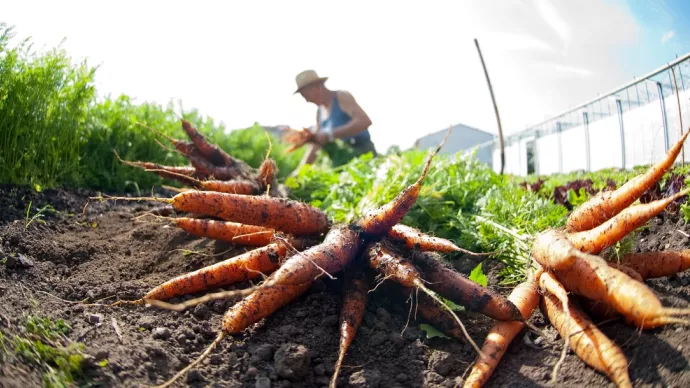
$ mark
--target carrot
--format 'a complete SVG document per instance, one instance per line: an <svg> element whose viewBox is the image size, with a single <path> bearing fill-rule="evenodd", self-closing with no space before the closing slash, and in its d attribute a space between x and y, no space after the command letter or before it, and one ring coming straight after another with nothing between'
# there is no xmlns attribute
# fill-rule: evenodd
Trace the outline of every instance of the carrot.
<svg viewBox="0 0 690 388"><path fill-rule="evenodd" d="M217 263L176 277L150 290L142 299L166 300L174 297L179 296L256 278L264 274L270 273L278 268L282 259L288 254L288 244L281 242L276 242Z"/></svg>
<svg viewBox="0 0 690 388"><path fill-rule="evenodd" d="M261 186L264 189L273 184L276 175L278 171L278 167L273 159L267 159L260 165L259 169L257 179Z"/></svg>
<svg viewBox="0 0 690 388"><path fill-rule="evenodd" d="M631 278L640 282L644 282L644 280L641 275L637 271L630 267L624 264L614 263L609 263L609 266L615 268L629 276Z"/></svg>
<svg viewBox="0 0 690 388"><path fill-rule="evenodd" d="M566 269L572 266L580 253L562 232L553 229L549 229L538 234L533 243L531 253L536 262L547 269Z"/></svg>
<svg viewBox="0 0 690 388"><path fill-rule="evenodd" d="M458 340L464 340L464 336L461 328L457 324L453 318L446 310L442 308L432 299L426 294L423 293L418 295L416 309L424 320L428 322L445 334ZM414 291L409 288L403 288L407 291L407 295Z"/></svg>
<svg viewBox="0 0 690 388"><path fill-rule="evenodd" d="M669 204L681 197L687 195L690 191L690 187L664 199L650 202L646 204L636 205L623 210L619 214L593 229L574 233L567 235L568 239L581 251L593 254L598 254L603 250L614 245L634 230L643 225L652 218L663 211Z"/></svg>
<svg viewBox="0 0 690 388"><path fill-rule="evenodd" d="M186 120L182 120L182 126L184 130L200 152L206 158L212 163L217 166L234 166L240 164L238 160L232 157L215 144L209 143L207 139L194 127Z"/></svg>
<svg viewBox="0 0 690 388"><path fill-rule="evenodd" d="M435 258L433 254L427 253L415 253L412 258L422 274L422 278L429 282L430 289L457 304L464 306L470 311L478 312L494 319L503 321L522 320L522 316L518 308L505 297L468 279L456 271L444 265L439 258Z"/></svg>
<svg viewBox="0 0 690 388"><path fill-rule="evenodd" d="M366 233L372 235L381 235L385 234L404 217L411 207L415 204L421 189L422 184L430 168L433 158L440 151L451 132L450 127L445 138L437 148L429 156L422 173L416 182L409 186L400 193L391 201L378 208L372 209L365 213L363 217L356 224Z"/></svg>
<svg viewBox="0 0 690 388"><path fill-rule="evenodd" d="M324 275L338 272L348 265L359 251L361 243L358 233L347 228L336 227L330 230L321 244L312 247L291 257L261 285L259 289L229 309L223 319L223 327L225 332L229 334L239 333L250 325L269 315L298 296L307 289L313 280Z"/></svg>
<svg viewBox="0 0 690 388"><path fill-rule="evenodd" d="M611 320L619 318L620 314L613 308L609 305L603 302L590 300L590 299L577 295L574 295L577 303L585 309L593 316L601 320Z"/></svg>
<svg viewBox="0 0 690 388"><path fill-rule="evenodd" d="M672 323L687 323L687 321L671 317L675 315L685 315L689 313L688 309L667 308L663 306L653 291L643 283L634 280L619 270L601 262L598 257L591 258L586 254L578 258L573 266L566 270L554 271L557 278L567 290L593 300L608 304L623 316L627 322L641 328L652 328Z"/></svg>
<svg viewBox="0 0 690 388"><path fill-rule="evenodd" d="M206 237L211 239L224 241L239 245L263 246L267 245L273 241L275 237L275 230L269 228L226 221L222 221L184 217L172 218L172 222L178 227L193 235L201 237Z"/></svg>
<svg viewBox="0 0 690 388"><path fill-rule="evenodd" d="M339 354L330 383L330 388L335 388L345 355L349 347L353 340L360 325L365 311L365 307L369 289L369 280L361 266L351 266L345 273L343 297L343 303L340 316L340 335Z"/></svg>
<svg viewBox="0 0 690 388"><path fill-rule="evenodd" d="M217 180L210 180L206 181L201 181L200 185L204 190L235 194L250 195L258 194L259 192L257 185L249 181L243 180L229 180L225 181Z"/></svg>
<svg viewBox="0 0 690 388"><path fill-rule="evenodd" d="M652 252L632 254L625 256L619 261L639 274L642 279L656 278L670 276L684 271L690 268L690 249L678 251L672 251Z"/></svg>
<svg viewBox="0 0 690 388"><path fill-rule="evenodd" d="M388 232L387 237L393 240L402 241L408 248L417 250L441 252L449 253L454 252L462 252L469 255L476 256L490 255L491 253L482 254L473 252L459 247L452 242L446 239L428 235L415 228L402 224L396 224Z"/></svg>
<svg viewBox="0 0 690 388"><path fill-rule="evenodd" d="M597 328L580 308L572 303L568 305L569 315L565 310L557 297L547 292L542 298L542 310L552 324L559 332L562 337L570 336L570 347L587 365L605 374L619 387L632 387L629 376L627 360L621 350Z"/></svg>
<svg viewBox="0 0 690 388"><path fill-rule="evenodd" d="M467 332L464 326L453 310L442 301L423 283L421 274L410 262L406 261L396 252L380 243L370 244L365 248L365 256L370 267L376 270L384 276L384 280L390 278L406 287L420 289L450 313L461 328L467 340L475 349L479 354L481 351L477 345Z"/></svg>
<svg viewBox="0 0 690 388"><path fill-rule="evenodd" d="M660 180L665 173L670 169L681 150L683 144L690 133L690 131L684 134L681 138L668 152L665 158L645 172L633 178L616 190L604 192L592 198L574 210L567 219L566 228L568 232L577 232L589 230L602 224L636 201L647 190Z"/></svg>
<svg viewBox="0 0 690 388"><path fill-rule="evenodd" d="M514 338L521 331L524 326L523 322L515 321L500 321L493 326L486 338L482 348L483 356L479 356L474 365L470 373L464 383L464 387L482 387L489 379ZM528 279L517 286L508 297L508 300L518 308L521 314L522 319L527 321L539 302L539 296L538 289L535 279Z"/></svg>
<svg viewBox="0 0 690 388"><path fill-rule="evenodd" d="M287 233L297 235L306 235L322 233L330 227L326 214L319 209L301 202L280 198L261 196L250 196L218 192L190 190L176 195L171 198L153 197L109 197L109 199L134 200L149 200L171 204L177 211L204 214L235 222L272 228ZM99 196L92 199L104 199Z"/></svg>
<svg viewBox="0 0 690 388"><path fill-rule="evenodd" d="M563 337L565 341L560 359L555 365L552 374L552 378L551 382L554 383L557 381L557 376L558 370L565 360L567 348L569 347L570 333L570 323L567 321L570 319L569 302L568 294L561 283L556 279L554 275L550 272L539 271L537 275L538 282L540 287L543 291L552 295L560 302L566 318L566 333Z"/></svg>

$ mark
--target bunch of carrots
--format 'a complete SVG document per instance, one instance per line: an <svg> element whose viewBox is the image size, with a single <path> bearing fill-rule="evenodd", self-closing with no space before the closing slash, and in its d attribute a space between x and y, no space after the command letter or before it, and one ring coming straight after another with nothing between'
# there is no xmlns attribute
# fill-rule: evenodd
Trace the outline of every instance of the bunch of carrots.
<svg viewBox="0 0 690 388"><path fill-rule="evenodd" d="M595 196L569 214L564 230L549 229L535 236L530 250L534 263L527 272L527 279L513 290L508 298L520 311L524 320L528 320L537 306L565 340L563 352L553 371L552 380L556 381L558 368L563 362L568 346L586 364L605 375L619 387L633 387L628 372L628 362L619 347L599 330L589 315L601 317L617 317L641 330L655 328L670 324L688 324L690 321L678 317L690 315L690 309L665 307L650 288L644 283L645 279L668 276L687 270L690 266L690 250L639 253L624 256L618 260L607 259L599 255L660 213L671 203L689 193L689 188L667 198L643 204L634 204L648 189L657 183L672 166L690 132L686 132L661 161L614 191L605 191ZM488 381L510 343L525 325L521 322L497 322L490 331L482 347L482 351L464 384L465 387L480 387Z"/></svg>
<svg viewBox="0 0 690 388"><path fill-rule="evenodd" d="M388 203L364 213L359 219L348 224L334 224L322 210L301 202L279 197L246 193L223 192L215 189L192 189L183 191L170 198L110 198L133 200L152 200L169 204L178 213L200 214L212 218L177 217L172 219L175 225L195 235L253 247L250 251L189 273L182 274L151 289L139 301L116 301L117 305L149 305L179 311L208 301L241 296L241 300L225 313L218 337L198 358L162 386L168 386L200 362L227 336L240 334L244 330L297 298L309 289L313 281L342 273L344 277L343 300L339 326L340 336L339 353L330 387L335 387L346 352L355 336L364 314L367 297L377 274L380 283L388 279L397 282L406 293L417 297L417 310L423 318L453 337L466 339L480 355L481 350L468 334L459 318L443 298L500 321L524 322L523 314L511 300L470 280L447 266L439 258L440 253L457 252L476 254L465 250L447 240L431 236L400 222L416 202L432 161L450 134L450 128L445 139L429 156L420 177ZM212 290L229 284L264 278L258 285L239 290L215 292L177 304L170 303L170 299L193 293ZM211 148L201 136L191 136L198 150Z"/></svg>

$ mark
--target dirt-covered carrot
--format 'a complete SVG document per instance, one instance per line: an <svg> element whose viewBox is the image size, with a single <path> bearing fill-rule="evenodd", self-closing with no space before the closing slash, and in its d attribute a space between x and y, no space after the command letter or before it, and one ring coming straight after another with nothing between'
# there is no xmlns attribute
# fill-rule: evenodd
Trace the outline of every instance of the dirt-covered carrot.
<svg viewBox="0 0 690 388"><path fill-rule="evenodd" d="M278 169L277 165L273 159L266 159L260 166L258 172L257 179L260 184L262 188L266 188L270 185L274 184Z"/></svg>
<svg viewBox="0 0 690 388"><path fill-rule="evenodd" d="M212 163L217 166L234 166L240 163L237 159L233 158L218 146L209 142L201 133L186 120L182 120L182 126L184 130L200 152Z"/></svg>
<svg viewBox="0 0 690 388"><path fill-rule="evenodd" d="M287 199L263 196L252 196L206 191L190 190L176 195L171 198L153 197L111 197L107 199L136 200L134 201L149 200L171 204L178 211L203 214L220 218L229 221L272 228L276 230L295 235L308 235L322 233L329 229L330 224L326 214L319 209L301 202ZM93 199L104 199L97 197Z"/></svg>
<svg viewBox="0 0 690 388"><path fill-rule="evenodd" d="M211 239L224 241L239 245L262 246L267 245L273 241L275 237L275 230L259 226L242 224L233 222L204 219L200 219L185 217L178 217L170 219L176 226L195 236L206 237Z"/></svg>
<svg viewBox="0 0 690 388"><path fill-rule="evenodd" d="M429 252L417 252L412 255L413 261L421 273L423 279L427 281L430 289L459 305L466 307L470 311L477 312L497 320L505 321L522 319L519 309L505 297L468 279L458 272L443 264L439 256Z"/></svg>
<svg viewBox="0 0 690 388"><path fill-rule="evenodd" d="M429 171L433 158L440 151L451 132L450 127L446 136L439 146L429 156L422 173L415 183L409 186L400 193L391 201L378 208L369 210L357 223L364 233L372 235L385 235L394 225L398 224L416 202L420 192L423 181Z"/></svg>
<svg viewBox="0 0 690 388"><path fill-rule="evenodd" d="M568 331L570 326L568 320L570 316L569 308L570 302L568 295L568 293L560 282L555 277L551 272L540 270L537 274L538 283L543 292L551 294L559 300L566 317L566 331ZM570 333L569 331L563 337L565 341L560 359L555 365L552 374L552 383L557 382L557 378L558 370L565 360L567 348L569 347Z"/></svg>
<svg viewBox="0 0 690 388"><path fill-rule="evenodd" d="M446 239L428 235L415 228L402 224L396 224L387 232L387 237L391 239L403 242L408 248L423 251L431 251L448 253L455 252L461 252L469 255L476 256L491 255L491 253L476 253L462 248L450 241Z"/></svg>
<svg viewBox="0 0 690 388"><path fill-rule="evenodd" d="M633 178L616 190L603 192L584 203L573 211L568 218L566 226L568 232L576 232L588 230L600 225L626 208L637 200L647 190L660 180L667 171L671 168L681 149L690 131L687 131L680 139L668 152L665 158L644 173Z"/></svg>
<svg viewBox="0 0 690 388"><path fill-rule="evenodd" d="M406 287L420 289L439 304L438 305L447 310L461 328L467 341L473 346L478 353L481 353L480 349L471 337L467 332L464 326L453 310L442 301L424 284L421 274L413 264L405 260L396 252L380 242L375 244L370 244L365 247L365 258L370 267L374 269L384 276L384 279L391 279Z"/></svg>
<svg viewBox="0 0 690 388"><path fill-rule="evenodd" d="M662 212L671 203L681 197L687 195L690 189L685 189L667 198L643 204L632 206L623 210L619 214L593 229L569 234L567 236L574 246L581 251L593 254L597 254L607 248L612 246L636 229L643 225L652 218Z"/></svg>
<svg viewBox="0 0 690 388"><path fill-rule="evenodd" d="M641 275L637 271L630 267L624 264L613 263L609 263L609 266L615 268L629 276L631 278L638 281L643 282L644 280Z"/></svg>
<svg viewBox="0 0 690 388"><path fill-rule="evenodd" d="M243 281L257 278L263 274L268 274L274 271L280 266L280 262L288 255L288 244L279 241L270 244L195 271L187 273L167 281L149 291L142 299L166 300L178 296L189 294Z"/></svg>
<svg viewBox="0 0 690 388"><path fill-rule="evenodd" d="M464 387L473 387L477 388L483 386L489 379L514 338L521 331L524 326L523 322L515 321L500 321L495 324L490 331L482 347L482 351L483 355L479 356L476 362L464 383ZM511 293L507 299L516 306L519 310L523 319L527 321L538 304L540 297L537 284L533 277L518 285Z"/></svg>
<svg viewBox="0 0 690 388"><path fill-rule="evenodd" d="M620 314L611 306L603 302L598 301L594 301L579 295L572 295L576 302L591 316L600 320L611 320L619 318Z"/></svg>
<svg viewBox="0 0 690 388"><path fill-rule="evenodd" d="M417 303L414 307L414 312L419 314L423 320L427 321L434 327L442 332L446 335L461 341L465 341L465 337L460 327L448 311L442 308L432 299L427 295L423 293L419 294L415 294L417 297ZM410 288L401 288L408 298L415 291Z"/></svg>
<svg viewBox="0 0 690 388"><path fill-rule="evenodd" d="M549 229L540 233L536 236L532 246L531 254L535 261L545 268L550 270L557 269L566 269L572 266L580 253L562 232L554 229Z"/></svg>
<svg viewBox="0 0 690 388"><path fill-rule="evenodd" d="M354 338L363 318L370 284L367 274L361 266L351 266L345 273L344 281L343 300L339 322L340 339L339 348L339 353L329 387L335 388L345 355Z"/></svg>
<svg viewBox="0 0 690 388"><path fill-rule="evenodd" d="M643 283L635 280L619 270L608 265L597 257L592 258L587 253L578 258L573 266L566 270L554 271L557 278L567 290L593 300L608 304L623 316L627 322L641 328L652 328L673 323L687 323L687 321L673 317L675 315L690 315L688 309L667 308L663 306L653 291Z"/></svg>
<svg viewBox="0 0 690 388"><path fill-rule="evenodd" d="M605 374L620 388L632 387L628 372L628 363L622 351L598 329L580 308L572 303L568 306L569 314L566 313L560 301L553 294L547 293L541 298L544 314L563 337L570 335L570 347L587 365Z"/></svg>
<svg viewBox="0 0 690 388"><path fill-rule="evenodd" d="M658 278L672 275L683 272L690 268L690 249L675 251L650 252L631 254L627 255L621 258L620 263L625 265L639 274L642 279Z"/></svg>

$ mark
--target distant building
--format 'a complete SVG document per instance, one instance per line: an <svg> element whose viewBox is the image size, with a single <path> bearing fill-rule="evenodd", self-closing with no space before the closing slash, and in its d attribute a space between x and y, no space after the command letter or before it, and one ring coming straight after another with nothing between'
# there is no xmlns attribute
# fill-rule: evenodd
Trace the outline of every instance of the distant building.
<svg viewBox="0 0 690 388"><path fill-rule="evenodd" d="M456 124L453 128L451 133L447 141L441 151L441 153L452 154L462 151L467 151L477 145L494 140L497 136L491 133L475 128L460 124ZM419 138L414 144L415 148L426 149L437 146L447 134L447 128L446 128ZM476 156L478 160L493 167L493 144L478 150Z"/></svg>

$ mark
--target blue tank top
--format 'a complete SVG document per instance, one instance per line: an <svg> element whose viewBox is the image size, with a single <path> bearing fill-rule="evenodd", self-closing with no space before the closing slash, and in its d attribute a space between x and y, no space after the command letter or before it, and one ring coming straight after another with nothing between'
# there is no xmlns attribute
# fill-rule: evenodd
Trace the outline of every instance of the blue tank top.
<svg viewBox="0 0 690 388"><path fill-rule="evenodd" d="M333 100L331 108L330 115L325 119L321 119L321 129L330 132L334 128L347 124L352 119L349 115L341 109L336 95ZM346 142L354 142L370 141L370 134L368 128L366 130L352 137L343 138L342 140Z"/></svg>

